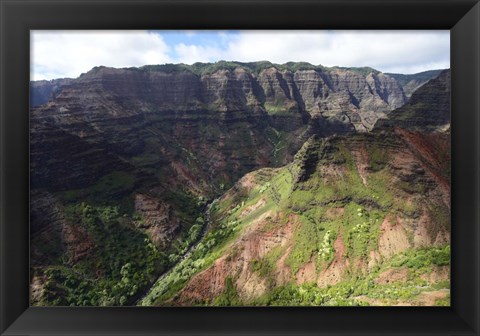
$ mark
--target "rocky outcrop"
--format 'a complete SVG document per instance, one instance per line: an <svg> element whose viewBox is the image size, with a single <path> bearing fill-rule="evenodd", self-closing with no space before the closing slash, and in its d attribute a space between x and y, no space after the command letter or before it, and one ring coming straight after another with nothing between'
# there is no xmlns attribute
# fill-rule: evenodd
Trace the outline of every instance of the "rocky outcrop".
<svg viewBox="0 0 480 336"><path fill-rule="evenodd" d="M146 232L150 236L152 241L158 246L164 248L168 246L178 233L181 227L179 219L175 216L173 206L157 198L144 194L135 194L134 209L141 218L134 222L136 227Z"/></svg>

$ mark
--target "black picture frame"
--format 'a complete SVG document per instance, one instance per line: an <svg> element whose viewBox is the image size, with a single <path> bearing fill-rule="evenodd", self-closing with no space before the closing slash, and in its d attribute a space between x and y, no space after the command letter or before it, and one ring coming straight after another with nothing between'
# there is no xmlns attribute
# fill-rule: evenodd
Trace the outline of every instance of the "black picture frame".
<svg viewBox="0 0 480 336"><path fill-rule="evenodd" d="M480 325L479 231L480 105L480 4L474 0L422 0L416 1L380 0L303 0L257 1L179 0L175 1L135 0L0 0L1 47L0 116L1 135L0 216L0 331L2 335L293 335L403 335L479 335ZM435 307L287 308L213 308L167 308L145 307L89 308L29 307L29 115L29 30L34 29L230 29L451 29L452 109L452 307Z"/></svg>

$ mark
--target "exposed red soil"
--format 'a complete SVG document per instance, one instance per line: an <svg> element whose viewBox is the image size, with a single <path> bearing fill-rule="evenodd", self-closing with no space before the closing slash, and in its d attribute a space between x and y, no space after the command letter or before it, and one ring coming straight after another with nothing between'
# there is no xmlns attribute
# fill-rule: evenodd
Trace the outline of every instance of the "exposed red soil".
<svg viewBox="0 0 480 336"><path fill-rule="evenodd" d="M69 262L74 264L88 256L92 251L94 247L93 241L83 228L77 225L73 225L66 223L65 224L62 229L62 238L67 248L67 254L69 257Z"/></svg>
<svg viewBox="0 0 480 336"><path fill-rule="evenodd" d="M351 148L351 152L357 168L358 173L361 179L364 186L367 186L368 182L367 183L367 179L369 168L369 157L364 143L362 143L357 146L354 147L356 148Z"/></svg>
<svg viewBox="0 0 480 336"><path fill-rule="evenodd" d="M381 225L381 230L378 247L379 247L379 253L384 257L389 257L393 255L404 251L411 247L405 230L395 216L389 215L384 220Z"/></svg>
<svg viewBox="0 0 480 336"><path fill-rule="evenodd" d="M317 280L317 285L320 287L324 287L328 285L332 285L337 283L341 281L343 273L346 271L347 267L345 257L346 253L346 248L343 241L342 235L343 234L339 233L333 245L335 251L335 255L333 260L326 270L321 272Z"/></svg>
<svg viewBox="0 0 480 336"><path fill-rule="evenodd" d="M284 226L268 231L264 231L263 227L269 222L265 219L273 215L270 210L257 219L228 249L228 251L236 251L234 256L224 255L215 261L211 267L193 277L181 292L176 300L182 304L189 303L201 302L207 299L211 299L221 294L225 288L226 277L230 277L234 280L237 291L242 298L250 299L261 295L268 289L268 282L251 270L251 261L259 259L263 257L275 247L280 246L287 246L293 237L294 227L300 223L295 215L289 215L289 219ZM288 252L288 247L286 252L276 264L282 266L275 271L286 281L290 272L284 262Z"/></svg>

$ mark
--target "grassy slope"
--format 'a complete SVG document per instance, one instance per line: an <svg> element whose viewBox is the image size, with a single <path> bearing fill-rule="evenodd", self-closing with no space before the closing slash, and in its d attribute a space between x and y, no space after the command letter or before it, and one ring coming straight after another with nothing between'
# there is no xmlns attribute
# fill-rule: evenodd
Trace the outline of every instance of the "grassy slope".
<svg viewBox="0 0 480 336"><path fill-rule="evenodd" d="M237 237L259 217L268 211L281 214L285 220L265 224L264 230L273 229L273 226L285 224L289 214L297 214L302 223L295 232L293 247L285 262L291 269L292 279L300 267L313 258L318 273L324 271L332 262L334 255L333 243L340 234L347 249L346 256L351 260L366 260L370 252L378 248L380 225L388 214L395 213L410 214L415 213L417 205L405 201L406 192L421 194L422 190L415 186L391 183L392 177L388 165L388 147L395 139L388 137L380 140L367 136L359 135L346 139L333 140L326 148L322 141L309 141L296 156L296 160L285 168L261 170L254 173L255 185L251 190L239 189L220 199L212 209L212 228L197 250L174 271L169 279L158 284L143 304L165 304L181 290L192 276L209 267L222 255L232 254L230 247ZM414 303L426 292L441 290L448 291L449 281L430 282L423 279L437 267L448 265L450 258L449 245L408 250L382 262L366 275L353 269L349 270L340 283L322 288L314 284L297 285L293 282L281 287L271 286L268 292L255 300L243 301L236 292L233 279L227 277L225 292L215 300L207 300L203 304L232 305L351 305ZM353 142L361 140L367 142L370 170L367 187L362 182L350 150ZM263 259L251 261L251 269L263 278L272 277L275 265L284 251L279 247L269 252ZM385 284L375 282L381 273L391 270L407 270L408 279ZM342 178L330 180L322 176L321 166L344 172ZM313 171L304 165L311 156L322 152ZM243 218L240 214L260 201L265 200L265 204ZM334 218L327 215L331 209L344 208L342 215ZM448 295L434 303L441 305L448 303ZM311 174L302 180L302 174ZM269 284L275 283L274 279L270 279Z"/></svg>

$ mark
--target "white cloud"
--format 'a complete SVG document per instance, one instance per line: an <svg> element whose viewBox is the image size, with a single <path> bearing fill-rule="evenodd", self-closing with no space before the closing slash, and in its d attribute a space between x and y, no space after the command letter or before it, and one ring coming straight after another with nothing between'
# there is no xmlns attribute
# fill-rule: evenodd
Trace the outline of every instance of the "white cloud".
<svg viewBox="0 0 480 336"><path fill-rule="evenodd" d="M224 51L217 47L206 46L196 45L188 45L181 43L174 46L177 56L175 62L180 63L192 64L196 62L212 62L217 61L221 59L225 56Z"/></svg>
<svg viewBox="0 0 480 336"><path fill-rule="evenodd" d="M411 73L436 68L449 68L449 53L450 47L448 31L328 31L303 31L299 32L291 31L273 31L271 32L248 32L237 35L230 43L225 57L230 60L254 61L259 60L268 60L275 63L284 63L290 61L305 61L316 65L321 64L327 66L370 66L385 72L392 72Z"/></svg>
<svg viewBox="0 0 480 336"><path fill-rule="evenodd" d="M206 42L200 42L202 31L184 31L191 41L171 41L168 46L161 34L144 31L33 31L32 36L32 79L68 77L75 77L95 66L102 65L117 67L138 66L147 64L212 62L220 60L239 61L244 62L266 60L276 63L283 63L291 61L305 61L315 65L336 66L369 66L385 72L412 73L433 69L449 67L449 54L450 48L449 31L240 31L233 34L223 31L217 32L218 40L210 39Z"/></svg>
<svg viewBox="0 0 480 336"><path fill-rule="evenodd" d="M168 46L158 34L151 33L144 31L32 31L31 36L31 79L34 80L64 77L76 77L96 66L102 65L116 67L122 67L139 66L147 64L159 64L171 61L168 55Z"/></svg>

